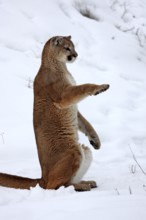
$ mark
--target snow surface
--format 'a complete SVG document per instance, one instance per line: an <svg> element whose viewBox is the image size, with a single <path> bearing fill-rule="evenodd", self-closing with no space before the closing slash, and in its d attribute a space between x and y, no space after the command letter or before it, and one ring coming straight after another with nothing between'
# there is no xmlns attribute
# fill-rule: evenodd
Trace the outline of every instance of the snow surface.
<svg viewBox="0 0 146 220"><path fill-rule="evenodd" d="M80 103L79 108L82 113L93 125L101 138L102 146L99 151L92 150L94 159L91 167L84 179L97 180L98 188L88 192L78 193L71 187L66 188L62 187L57 190L43 190L38 186L30 190L18 190L0 187L0 219L5 220L21 220L25 219L30 220L79 219L118 220L146 220L146 176L142 172L132 155L131 148L142 169L146 172L146 64L146 0L111 0L107 1L93 0L27 0L23 1L15 0L0 0L0 120L0 172L3 172L35 178L41 176L33 130L32 122L33 96L32 83L40 65L41 52L44 44L50 37L57 35L71 35L79 55L77 61L67 66L79 84L88 83L95 83L99 84L110 83L110 90L95 97L90 97ZM80 133L80 141L89 146L88 140ZM95 19L91 19L81 14L90 14Z"/></svg>

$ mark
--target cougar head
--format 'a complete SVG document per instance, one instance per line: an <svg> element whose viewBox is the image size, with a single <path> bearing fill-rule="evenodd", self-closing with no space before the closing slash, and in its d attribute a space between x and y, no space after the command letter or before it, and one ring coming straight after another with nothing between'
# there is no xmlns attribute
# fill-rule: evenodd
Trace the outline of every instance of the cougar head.
<svg viewBox="0 0 146 220"><path fill-rule="evenodd" d="M62 62L72 62L76 59L78 55L76 51L75 52L75 47L72 41L71 40L71 36L64 37L62 36L57 36L52 38L51 37L50 42L51 46L55 56L56 56L56 59Z"/></svg>

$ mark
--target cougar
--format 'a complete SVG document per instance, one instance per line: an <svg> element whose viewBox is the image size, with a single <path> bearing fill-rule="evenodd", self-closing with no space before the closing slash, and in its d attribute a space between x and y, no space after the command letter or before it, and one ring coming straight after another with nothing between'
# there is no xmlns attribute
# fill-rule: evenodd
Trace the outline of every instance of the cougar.
<svg viewBox="0 0 146 220"><path fill-rule="evenodd" d="M89 168L92 161L92 157L91 150L86 146L79 143L78 130L84 133L88 138L91 145L96 149L100 149L100 140L96 132L92 126L83 116L78 110L77 105L80 101L89 96L98 94L108 89L110 85L106 84L99 85L93 84L89 84L77 85L74 79L68 70L66 64L74 61L78 56L70 36L65 37L61 36L55 36L48 40L45 45L42 54L41 65L39 71L34 80L34 101L33 120L34 130L40 165L41 167L42 175L40 179L33 179L6 174L0 173L0 185L3 186L22 189L29 189L30 187L34 187L38 184L45 189L56 189L62 186L68 186L73 185L76 191L88 191L92 188L97 187L96 182L94 181L82 181L82 178Z"/></svg>

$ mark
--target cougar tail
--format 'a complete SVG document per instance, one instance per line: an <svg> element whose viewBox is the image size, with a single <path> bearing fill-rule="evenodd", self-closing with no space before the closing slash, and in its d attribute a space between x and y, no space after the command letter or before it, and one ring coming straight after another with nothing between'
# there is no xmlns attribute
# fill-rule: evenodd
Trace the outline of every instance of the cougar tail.
<svg viewBox="0 0 146 220"><path fill-rule="evenodd" d="M6 174L0 173L0 186L9 187L9 188L22 189L30 189L30 187L34 187L38 184L40 179L32 179L18 176Z"/></svg>

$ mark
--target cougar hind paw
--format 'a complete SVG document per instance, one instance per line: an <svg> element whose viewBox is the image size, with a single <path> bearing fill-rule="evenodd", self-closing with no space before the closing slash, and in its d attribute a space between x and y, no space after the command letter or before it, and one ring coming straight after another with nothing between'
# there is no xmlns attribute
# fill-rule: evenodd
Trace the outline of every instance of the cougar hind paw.
<svg viewBox="0 0 146 220"><path fill-rule="evenodd" d="M95 181L82 181L76 184L73 184L75 189L75 190L80 192L83 191L90 191L92 187L93 188L97 188L97 185Z"/></svg>
<svg viewBox="0 0 146 220"><path fill-rule="evenodd" d="M90 185L91 188L97 188L97 186L96 182L91 180L92 181L82 181L79 183Z"/></svg>

